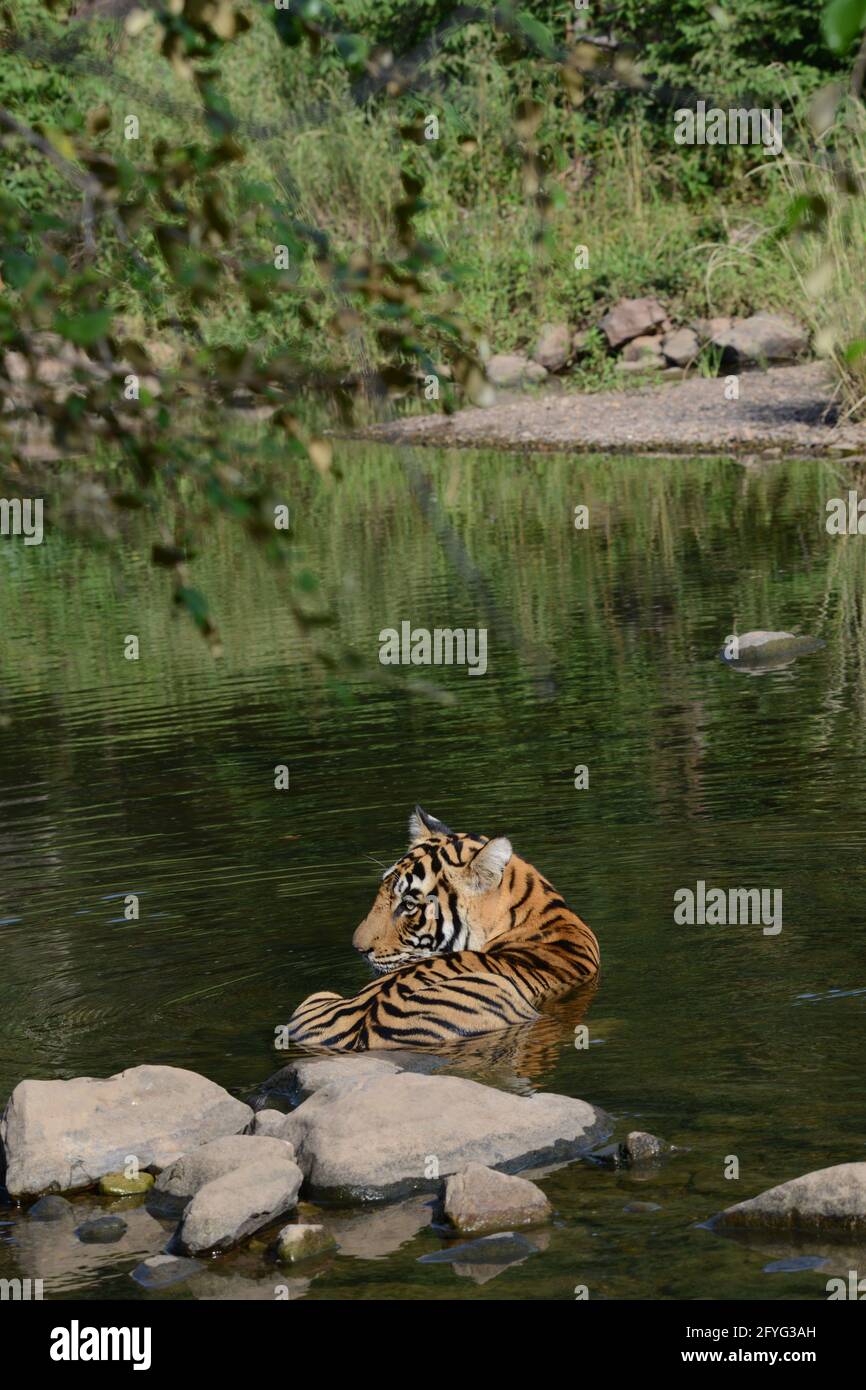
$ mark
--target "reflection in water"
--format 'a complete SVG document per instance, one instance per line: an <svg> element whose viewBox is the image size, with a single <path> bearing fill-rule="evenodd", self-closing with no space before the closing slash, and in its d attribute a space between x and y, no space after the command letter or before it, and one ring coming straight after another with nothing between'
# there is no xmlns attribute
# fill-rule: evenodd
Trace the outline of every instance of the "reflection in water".
<svg viewBox="0 0 866 1390"><path fill-rule="evenodd" d="M118 559L47 530L43 546L0 548L0 1096L25 1076L105 1075L144 1061L194 1068L246 1096L283 1062L274 1030L314 990L353 994L368 980L350 937L368 910L384 865L403 851L406 816L417 801L470 831L507 835L598 935L604 967L596 998L558 1001L527 1029L479 1040L431 1063L503 1086L580 1096L615 1115L621 1130L646 1129L687 1151L639 1183L626 1172L573 1163L541 1179L557 1213L546 1250L501 1272L489 1296L571 1298L578 1282L595 1297L824 1297L822 1270L762 1273L769 1256L695 1227L732 1200L723 1157L736 1152L751 1193L850 1155L859 1134L864 1000L861 906L866 888L866 825L860 811L866 747L866 571L859 537L826 535L825 499L838 493L837 463L780 464L756 473L730 463L424 453L420 466L494 602L456 571L415 506L400 465L385 452L350 445L341 483L287 471L295 538L292 571L318 580L337 621L301 639L288 616L286 576L220 520L193 568L221 626L225 657L216 663L189 623L172 616L166 576L150 566L146 517ZM159 1246L162 1230L129 1228L132 1246L40 1246L16 1208L0 1209L0 1278L32 1265L59 1290L146 1299L128 1271ZM417 1262L435 1239L415 1214L375 1260L340 1252L312 1277L304 1298L453 1297L451 1272ZM487 675L470 679L461 668L381 668L379 632L406 621L424 629L489 627ZM701 879L727 889L757 885L784 892L784 931L675 924L674 893ZM815 634L826 645L757 681L738 681L714 658L724 634L759 629ZM224 1296L229 1276L268 1288L260 1255L213 1267L213 1296ZM622 1211L635 1194L663 1205L648 1221ZM141 660L123 660L123 636L139 635ZM462 1280L461 1297L484 1298L488 1286ZM575 504L589 507L589 529L573 529ZM200 1297L198 1275L169 1297ZM290 768L289 790L274 789L275 766ZM589 1047L575 1047L575 1024L589 1027ZM124 915L128 894L138 898L138 918Z"/></svg>

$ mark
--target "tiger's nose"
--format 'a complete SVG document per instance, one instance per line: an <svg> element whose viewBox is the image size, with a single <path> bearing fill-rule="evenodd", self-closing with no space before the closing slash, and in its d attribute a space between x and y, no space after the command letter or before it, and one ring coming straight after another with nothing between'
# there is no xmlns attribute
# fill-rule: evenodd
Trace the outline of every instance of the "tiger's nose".
<svg viewBox="0 0 866 1390"><path fill-rule="evenodd" d="M358 952L364 955L369 955L373 949L376 936L375 928L366 918L357 928L352 939L352 945Z"/></svg>

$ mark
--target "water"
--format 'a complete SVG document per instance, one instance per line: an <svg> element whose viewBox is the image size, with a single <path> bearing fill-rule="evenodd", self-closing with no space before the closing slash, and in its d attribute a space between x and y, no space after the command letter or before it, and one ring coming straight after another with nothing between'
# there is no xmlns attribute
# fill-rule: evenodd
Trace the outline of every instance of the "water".
<svg viewBox="0 0 866 1390"><path fill-rule="evenodd" d="M591 1045L576 1050L568 1017L558 1017L505 1059L471 1051L457 1069L498 1085L579 1095L614 1114L618 1133L647 1128L684 1150L644 1179L575 1163L541 1180L558 1213L531 1256L493 1272L418 1259L444 1247L429 1227L427 1198L365 1212L331 1212L342 1252L285 1282L296 1297L571 1298L579 1284L594 1298L825 1298L824 1247L726 1240L699 1225L723 1206L811 1169L863 1157L864 889L864 556L859 539L826 535L824 501L845 492L836 465L775 463L761 471L730 463L422 453L439 505L492 593L494 618L413 507L399 460L384 452L345 446L342 482L292 478L290 496L296 545L289 568L275 568L242 536L219 523L194 568L220 623L225 655L216 663L186 617L172 612L165 574L147 563L151 536L135 531L117 552L49 532L41 548L6 539L0 549L0 1097L24 1077L105 1075L145 1061L191 1067L245 1096L285 1058L273 1051L274 1029L312 989L355 990L368 978L349 938L371 902L381 869L400 853L416 801L457 829L507 834L595 929L604 972L586 1016ZM140 1207L121 1246L89 1246L0 1206L0 1277L43 1277L47 1297L274 1297L275 1276L255 1248L224 1259L165 1295L143 1293L128 1273L163 1237ZM379 666L379 631L405 620L424 627L489 627L488 673ZM775 937L754 926L676 926L673 893L703 879L708 886L782 889L785 926ZM825 639L825 648L755 677L728 669L715 657L727 633L775 627ZM318 575L310 603L333 605L337 622L299 635L287 607L290 576ZM81 1217L112 1206L92 1196L75 1200ZM590 506L590 530L574 530L574 507ZM139 895L141 920L124 919L126 894ZM140 660L124 660L124 637L139 635ZM276 765L290 767L290 790L274 790ZM575 789L575 767L589 767L589 789ZM739 1159L739 1181L724 1178L729 1155ZM634 1200L658 1203L659 1210L625 1211Z"/></svg>

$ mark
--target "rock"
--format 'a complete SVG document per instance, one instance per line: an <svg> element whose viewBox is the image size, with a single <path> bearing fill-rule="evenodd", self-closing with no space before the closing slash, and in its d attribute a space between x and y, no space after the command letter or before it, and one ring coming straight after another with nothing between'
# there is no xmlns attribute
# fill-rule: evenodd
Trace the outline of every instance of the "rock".
<svg viewBox="0 0 866 1390"><path fill-rule="evenodd" d="M288 1116L286 1112L267 1107L256 1112L250 1127L250 1135L270 1137L282 1139Z"/></svg>
<svg viewBox="0 0 866 1390"><path fill-rule="evenodd" d="M543 1191L527 1179L502 1173L478 1163L472 1163L447 1179L443 1204L445 1216L459 1233L471 1235L542 1223L550 1217L552 1209Z"/></svg>
<svg viewBox="0 0 866 1390"><path fill-rule="evenodd" d="M635 361L619 360L615 365L617 371L624 372L636 372L657 371L664 368L664 360L662 356L654 356L646 355Z"/></svg>
<svg viewBox="0 0 866 1390"><path fill-rule="evenodd" d="M506 388L520 387L544 380L547 374L545 368L538 363L531 361L522 353L507 353L493 355L486 364L487 377L495 387Z"/></svg>
<svg viewBox="0 0 866 1390"><path fill-rule="evenodd" d="M163 1168L185 1152L218 1136L240 1132L252 1118L250 1108L208 1079L185 1069L147 1065L131 1068L108 1078L79 1078L55 1081L25 1080L15 1088L0 1121L0 1139L5 1155L7 1188L14 1198L54 1191L68 1191L92 1186L104 1175L122 1170L132 1154L141 1168Z"/></svg>
<svg viewBox="0 0 866 1390"><path fill-rule="evenodd" d="M649 334L666 320L666 312L658 300L653 297L634 299L622 299L600 320L600 327L606 336L608 344L613 350L639 336Z"/></svg>
<svg viewBox="0 0 866 1390"><path fill-rule="evenodd" d="M653 1135L642 1131L631 1131L620 1146L620 1158L622 1162L633 1164L652 1162L669 1152L670 1146L660 1139Z"/></svg>
<svg viewBox="0 0 866 1390"><path fill-rule="evenodd" d="M227 1250L254 1232L271 1223L294 1206L302 1180L302 1174L296 1164L284 1158L270 1157L223 1174L198 1190L187 1207L172 1243L172 1253L192 1255L211 1250Z"/></svg>
<svg viewBox="0 0 866 1390"><path fill-rule="evenodd" d="M188 1201L207 1184L227 1174L259 1162L271 1160L291 1164L295 1156L291 1145L280 1139L263 1135L232 1135L215 1139L183 1156L161 1173L155 1187L155 1194Z"/></svg>
<svg viewBox="0 0 866 1390"><path fill-rule="evenodd" d="M371 1078L397 1074L402 1068L393 1062L363 1054L347 1054L342 1056L315 1058L302 1058L286 1065L267 1079L260 1089L262 1094L286 1097L295 1107L322 1087L335 1084L345 1087L350 1087ZM256 1116L265 1112L257 1111Z"/></svg>
<svg viewBox="0 0 866 1390"><path fill-rule="evenodd" d="M71 1219L75 1213L71 1203L59 1196L47 1196L38 1200L28 1211L28 1218L33 1221L48 1222Z"/></svg>
<svg viewBox="0 0 866 1390"><path fill-rule="evenodd" d="M154 1185L154 1176L147 1172L140 1172L137 1177L131 1178L122 1173L111 1173L99 1178L99 1191L104 1195L119 1196L121 1197L144 1194Z"/></svg>
<svg viewBox="0 0 866 1390"><path fill-rule="evenodd" d="M418 1262L426 1264L451 1263L455 1274L473 1279L476 1283L483 1284L513 1264L520 1263L528 1257L540 1252L538 1246L519 1233L506 1232L499 1234L489 1235L419 1257Z"/></svg>
<svg viewBox="0 0 866 1390"><path fill-rule="evenodd" d="M622 360L626 362L641 362L645 365L663 367L664 363L661 344L661 339L656 336L642 335L633 339L625 345L622 354Z"/></svg>
<svg viewBox="0 0 866 1390"><path fill-rule="evenodd" d="M586 355L591 349L594 331L591 329L577 330L573 335L571 343L572 357L578 357Z"/></svg>
<svg viewBox="0 0 866 1390"><path fill-rule="evenodd" d="M700 318L694 321L691 327L702 344L709 344L732 328L735 321L731 316L715 316L708 318Z"/></svg>
<svg viewBox="0 0 866 1390"><path fill-rule="evenodd" d="M788 665L800 656L816 651L826 645L822 639L807 636L799 637L785 631L756 630L737 635L736 646L730 637L725 646L718 654L721 660L731 667L753 674L762 671L781 668Z"/></svg>
<svg viewBox="0 0 866 1390"><path fill-rule="evenodd" d="M353 1086L324 1085L290 1116L286 1133L295 1147L296 1159L314 1189L335 1189L351 1195L393 1196L434 1187L438 1179L476 1162L511 1172L534 1164L563 1162L583 1154L611 1133L611 1117L581 1100L543 1093L523 1098L459 1077L397 1072L393 1075L373 1076Z"/></svg>
<svg viewBox="0 0 866 1390"><path fill-rule="evenodd" d="M866 1161L841 1164L815 1171L767 1190L755 1197L727 1208L715 1220L720 1227L768 1227L822 1233L866 1232Z"/></svg>
<svg viewBox="0 0 866 1390"><path fill-rule="evenodd" d="M567 324L561 323L555 324L547 323L542 326L532 354L533 361L545 368L549 372L557 372L567 365L571 355L571 333Z"/></svg>
<svg viewBox="0 0 866 1390"><path fill-rule="evenodd" d="M697 334L690 328L681 328L664 335L661 345L664 356L669 363L677 367L685 367L694 361L698 355L700 346Z"/></svg>
<svg viewBox="0 0 866 1390"><path fill-rule="evenodd" d="M296 1263L300 1261L336 1248L336 1242L321 1224L289 1224L280 1231L276 1244L276 1251L279 1261L286 1263Z"/></svg>
<svg viewBox="0 0 866 1390"><path fill-rule="evenodd" d="M187 1279L193 1275L203 1272L205 1267L200 1261L164 1254L158 1254L145 1260L130 1272L130 1276L143 1288L154 1291L163 1289Z"/></svg>
<svg viewBox="0 0 866 1390"><path fill-rule="evenodd" d="M721 350L723 363L735 365L757 365L794 360L809 350L809 336L807 330L789 315L762 312L747 318L735 318L728 327L712 333L710 343Z"/></svg>
<svg viewBox="0 0 866 1390"><path fill-rule="evenodd" d="M119 1216L108 1215L83 1222L77 1229L76 1234L81 1242L87 1244L111 1244L121 1239L127 1230L127 1223Z"/></svg>

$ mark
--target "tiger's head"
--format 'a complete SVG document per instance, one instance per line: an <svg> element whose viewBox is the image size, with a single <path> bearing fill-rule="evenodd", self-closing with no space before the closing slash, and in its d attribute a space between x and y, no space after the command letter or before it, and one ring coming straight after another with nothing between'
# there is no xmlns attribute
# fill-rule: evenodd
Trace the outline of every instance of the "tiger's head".
<svg viewBox="0 0 866 1390"><path fill-rule="evenodd" d="M465 949L483 950L492 933L509 918L502 908L503 874L513 855L511 844L505 837L489 839L476 835L456 833L417 806L409 821L410 843L408 851L385 872L372 909L353 934L353 945L376 971L384 974L419 961Z"/></svg>

